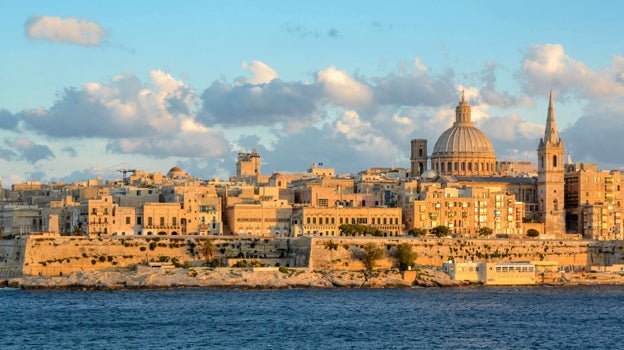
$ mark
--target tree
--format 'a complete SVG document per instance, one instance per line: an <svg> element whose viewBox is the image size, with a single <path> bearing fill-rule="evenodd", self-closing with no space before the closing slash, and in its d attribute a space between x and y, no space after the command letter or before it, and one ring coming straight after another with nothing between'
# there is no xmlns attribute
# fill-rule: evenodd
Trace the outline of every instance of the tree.
<svg viewBox="0 0 624 350"><path fill-rule="evenodd" d="M426 229L418 228L413 228L409 230L408 231L408 235L411 236L417 237L424 236L427 234L427 230Z"/></svg>
<svg viewBox="0 0 624 350"><path fill-rule="evenodd" d="M211 239L205 239L201 247L201 253L206 261L207 264L209 264L213 257L215 251L215 247Z"/></svg>
<svg viewBox="0 0 624 350"><path fill-rule="evenodd" d="M402 243L397 246L396 255L398 262L400 271L406 271L409 267L413 265L418 255L412 250L412 246L408 243Z"/></svg>
<svg viewBox="0 0 624 350"><path fill-rule="evenodd" d="M339 228L341 235L350 236L370 235L380 237L384 234L379 230L366 225L358 224L341 224Z"/></svg>
<svg viewBox="0 0 624 350"><path fill-rule="evenodd" d="M539 231L537 231L537 230L532 228L527 230L527 236L530 237L535 237L539 236Z"/></svg>
<svg viewBox="0 0 624 350"><path fill-rule="evenodd" d="M491 235L492 235L493 231L494 230L488 227L480 227L478 231L479 232L479 236L483 236L487 237Z"/></svg>
<svg viewBox="0 0 624 350"><path fill-rule="evenodd" d="M438 238L447 236L450 234L450 230L448 227L441 225L431 229L430 232L431 233Z"/></svg>
<svg viewBox="0 0 624 350"><path fill-rule="evenodd" d="M363 253L362 260L367 270L373 270L376 265L378 260L384 257L385 254L384 249L375 244L371 242L364 245L363 249Z"/></svg>

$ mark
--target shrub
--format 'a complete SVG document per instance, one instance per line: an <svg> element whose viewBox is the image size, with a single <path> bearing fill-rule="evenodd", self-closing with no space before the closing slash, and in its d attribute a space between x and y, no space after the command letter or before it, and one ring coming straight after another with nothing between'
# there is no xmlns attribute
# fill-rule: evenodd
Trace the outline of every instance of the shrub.
<svg viewBox="0 0 624 350"><path fill-rule="evenodd" d="M106 260L106 256L100 256L99 259L100 262L105 262Z"/></svg>
<svg viewBox="0 0 624 350"><path fill-rule="evenodd" d="M398 262L400 271L406 271L409 267L413 265L418 255L412 250L412 246L408 243L402 243L397 246L396 255Z"/></svg>
<svg viewBox="0 0 624 350"><path fill-rule="evenodd" d="M149 249L153 251L157 247L157 243L153 241L151 243L150 241L149 248Z"/></svg>
<svg viewBox="0 0 624 350"><path fill-rule="evenodd" d="M539 236L539 232L535 229L531 229L527 230L527 236L530 237L535 237Z"/></svg>
<svg viewBox="0 0 624 350"><path fill-rule="evenodd" d="M96 264L96 260L94 259L92 259L91 262L94 266Z"/></svg>
<svg viewBox="0 0 624 350"><path fill-rule="evenodd" d="M143 251L141 252L146 251L146 247L142 246L141 248L140 246L140 251Z"/></svg>
<svg viewBox="0 0 624 350"><path fill-rule="evenodd" d="M281 266L278 268L279 272L286 274L289 272L287 267L283 266Z"/></svg>

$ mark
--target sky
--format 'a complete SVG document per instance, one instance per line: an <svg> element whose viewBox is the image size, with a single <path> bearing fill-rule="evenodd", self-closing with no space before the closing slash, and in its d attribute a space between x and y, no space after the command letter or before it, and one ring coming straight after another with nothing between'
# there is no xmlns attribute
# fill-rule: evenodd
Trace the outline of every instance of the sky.
<svg viewBox="0 0 624 350"><path fill-rule="evenodd" d="M314 162L336 169L336 174L352 174L373 167L409 167L410 139L427 139L430 153L439 135L452 125L462 90L472 107L472 122L489 136L499 160L536 162L536 148L544 132L550 91L555 101L557 125L569 156L574 162L596 163L601 170L621 169L624 163L621 140L624 133L624 77L623 2L551 1L227 1L9 1L0 1L0 178L3 187L27 181L70 182L98 177L119 178L121 169L135 169L166 174L174 165L201 179L234 176L237 153L257 150L262 158L262 173L306 171Z"/></svg>

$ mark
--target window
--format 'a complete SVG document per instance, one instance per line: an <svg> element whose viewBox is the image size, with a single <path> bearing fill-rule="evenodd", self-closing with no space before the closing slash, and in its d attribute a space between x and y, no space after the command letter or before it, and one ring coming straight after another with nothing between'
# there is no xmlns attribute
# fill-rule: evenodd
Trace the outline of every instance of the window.
<svg viewBox="0 0 624 350"><path fill-rule="evenodd" d="M141 225L142 223L142 217L138 216L137 217L137 225Z"/></svg>
<svg viewBox="0 0 624 350"><path fill-rule="evenodd" d="M153 218L151 217L146 218L148 219L148 226L152 226L153 224Z"/></svg>
<svg viewBox="0 0 624 350"><path fill-rule="evenodd" d="M165 224L165 218L163 217L158 218L160 219L159 222L160 222L160 226L164 226Z"/></svg>
<svg viewBox="0 0 624 350"><path fill-rule="evenodd" d="M131 217L127 216L125 218L125 222L128 226L130 223L130 218Z"/></svg>
<svg viewBox="0 0 624 350"><path fill-rule="evenodd" d="M177 226L177 217L172 217L172 226Z"/></svg>
<svg viewBox="0 0 624 350"><path fill-rule="evenodd" d="M555 169L557 166L557 155L553 155L553 165L552 165Z"/></svg>

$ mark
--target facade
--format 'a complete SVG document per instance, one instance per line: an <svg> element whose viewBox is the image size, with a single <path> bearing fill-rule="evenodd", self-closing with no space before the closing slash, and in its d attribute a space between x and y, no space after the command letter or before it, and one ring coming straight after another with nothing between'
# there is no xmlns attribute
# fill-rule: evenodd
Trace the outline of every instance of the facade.
<svg viewBox="0 0 624 350"><path fill-rule="evenodd" d="M271 201L249 203L239 203L228 205L226 209L227 221L230 232L235 235L244 236L261 236L265 237L284 236L291 236L291 229L292 205L285 201L279 200Z"/></svg>
<svg viewBox="0 0 624 350"><path fill-rule="evenodd" d="M536 283L536 273L535 266L529 262L511 262L507 263L482 263L479 270L479 281L487 285L531 285Z"/></svg>
<svg viewBox="0 0 624 350"><path fill-rule="evenodd" d="M401 208L367 207L317 207L306 206L295 208L292 215L293 232L293 236L340 236L340 225L345 224L358 224L365 225L378 230L382 232L384 236L399 236L403 235L404 229Z"/></svg>
<svg viewBox="0 0 624 350"><path fill-rule="evenodd" d="M605 240L624 239L622 219L622 184L624 180L623 174L619 171L599 171L595 164L582 164L567 164L565 175L565 217L566 225L572 232L582 232L584 237L590 239Z"/></svg>
<svg viewBox="0 0 624 350"><path fill-rule="evenodd" d="M443 188L435 185L427 187L422 191L417 199L404 204L403 209L405 217L406 229L422 229L429 230L439 226L447 226L454 235L466 237L478 237L480 228L491 228L495 234L518 235L524 235L523 227L524 209L523 203L517 202L514 195L510 194L498 187L447 187Z"/></svg>

